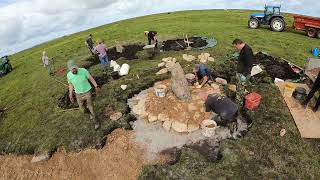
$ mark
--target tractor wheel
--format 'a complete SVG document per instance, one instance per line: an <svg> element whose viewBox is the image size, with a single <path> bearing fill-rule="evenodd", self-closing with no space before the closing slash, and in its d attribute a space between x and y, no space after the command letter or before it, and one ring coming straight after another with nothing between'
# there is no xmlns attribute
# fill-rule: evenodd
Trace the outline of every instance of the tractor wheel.
<svg viewBox="0 0 320 180"><path fill-rule="evenodd" d="M318 37L320 40L320 29L318 29L317 35L317 39Z"/></svg>
<svg viewBox="0 0 320 180"><path fill-rule="evenodd" d="M307 31L307 36L311 37L312 38L316 37L317 33L317 32L315 28L308 28Z"/></svg>
<svg viewBox="0 0 320 180"><path fill-rule="evenodd" d="M251 18L248 22L248 27L252 29L256 29L259 28L260 24L258 20L254 18Z"/></svg>
<svg viewBox="0 0 320 180"><path fill-rule="evenodd" d="M278 32L282 32L285 28L285 22L282 18L276 17L272 19L270 23L270 28L274 31Z"/></svg>

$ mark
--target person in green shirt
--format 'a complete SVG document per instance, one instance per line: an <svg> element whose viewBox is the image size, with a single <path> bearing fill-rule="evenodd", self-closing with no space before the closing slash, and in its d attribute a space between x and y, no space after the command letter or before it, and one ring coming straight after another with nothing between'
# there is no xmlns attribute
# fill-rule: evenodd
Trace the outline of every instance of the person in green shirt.
<svg viewBox="0 0 320 180"><path fill-rule="evenodd" d="M95 118L95 113L93 107L91 91L92 88L90 82L89 84L89 80L95 88L96 92L99 92L100 90L95 80L94 79L87 70L83 68L79 68L72 60L68 61L68 67L69 71L67 75L67 78L69 86L69 96L70 100L73 104L74 98L73 93L75 92L77 102L81 111L84 112L84 108L83 105L86 100L87 109L88 108L91 114L90 115L90 119L95 119L96 121L95 127L96 131L100 126L100 122Z"/></svg>

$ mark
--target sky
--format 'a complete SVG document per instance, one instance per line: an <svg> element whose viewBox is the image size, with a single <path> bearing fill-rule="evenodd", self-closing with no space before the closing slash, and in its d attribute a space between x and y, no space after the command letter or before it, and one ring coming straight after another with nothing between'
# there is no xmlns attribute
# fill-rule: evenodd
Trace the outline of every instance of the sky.
<svg viewBox="0 0 320 180"><path fill-rule="evenodd" d="M134 17L164 12L168 12L186 10L211 9L251 9L262 10L265 4L278 5L281 3L283 12L287 12L320 17L320 0L195 0L108 0L0 0L0 56L11 54L47 41L70 34L113 22Z"/></svg>

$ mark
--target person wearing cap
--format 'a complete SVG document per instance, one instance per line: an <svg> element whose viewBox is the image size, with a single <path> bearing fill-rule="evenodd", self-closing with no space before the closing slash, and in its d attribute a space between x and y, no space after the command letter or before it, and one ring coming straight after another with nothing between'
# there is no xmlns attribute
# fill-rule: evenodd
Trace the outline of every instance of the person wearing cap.
<svg viewBox="0 0 320 180"><path fill-rule="evenodd" d="M252 48L241 40L239 39L235 39L232 43L235 48L240 51L240 53L238 61L238 71L239 75L238 75L242 81L244 81L250 78L253 65L253 60L254 56L253 53Z"/></svg>
<svg viewBox="0 0 320 180"><path fill-rule="evenodd" d="M157 48L158 44L157 36L156 38L157 32L155 31L144 31L144 35L148 38L148 45L155 44L155 48Z"/></svg>
<svg viewBox="0 0 320 180"><path fill-rule="evenodd" d="M196 79L199 83L200 85L197 86L197 88L202 88L207 82L208 84L208 82L213 80L212 73L208 67L207 65L203 64L196 64L194 67L193 71L194 75L195 73ZM201 81L202 80L201 84L199 81Z"/></svg>
<svg viewBox="0 0 320 180"><path fill-rule="evenodd" d="M97 54L98 54L100 62L101 65L104 73L106 72L107 65L109 64L107 53L108 50L106 46L103 42L103 40L99 39L98 41L97 39L97 44L95 48L91 51Z"/></svg>
<svg viewBox="0 0 320 180"><path fill-rule="evenodd" d="M88 34L90 35L86 38L85 43L91 54L94 55L94 52L92 51L94 43L93 42L92 38L92 34Z"/></svg>
<svg viewBox="0 0 320 180"><path fill-rule="evenodd" d="M319 72L317 77L310 92L309 93L305 101L302 103L305 108L306 108L308 104L317 91L319 91L320 89L320 72ZM317 112L320 105L320 96L319 96L314 107L311 109L315 112Z"/></svg>
<svg viewBox="0 0 320 180"><path fill-rule="evenodd" d="M94 119L96 120L95 129L97 129L100 127L100 123L95 117L95 113L93 107L91 91L92 88L89 82L89 80L94 87L96 91L97 92L101 91L100 90L96 82L89 72L85 69L84 68L80 68L71 60L69 61L68 62L68 69L69 71L67 75L67 78L69 86L69 97L71 102L73 103L74 101L74 90L77 102L81 111L84 112L84 102L86 102L87 107L90 112L90 119Z"/></svg>

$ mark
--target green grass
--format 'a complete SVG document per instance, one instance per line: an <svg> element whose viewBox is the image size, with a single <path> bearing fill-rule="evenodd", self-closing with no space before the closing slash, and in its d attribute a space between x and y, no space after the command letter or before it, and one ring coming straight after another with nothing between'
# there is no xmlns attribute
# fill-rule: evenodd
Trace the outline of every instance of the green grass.
<svg viewBox="0 0 320 180"><path fill-rule="evenodd" d="M262 51L268 52L274 56L282 57L298 65L303 66L306 58L310 56L311 47L320 47L320 39L310 39L302 33L290 30L280 33L273 32L266 28L252 30L247 28L247 21L251 11L239 10L226 11L222 10L208 10L206 11L190 11L161 14L126 20L91 29L45 43L15 54L10 57L15 70L0 80L0 108L10 107L5 114L5 118L0 120L0 152L24 154L55 150L58 146L65 146L67 150L78 150L96 145L109 132L118 127L130 128L127 122L130 118L126 101L129 96L151 85L156 81L164 78L167 76L155 76L156 70L144 70L156 67L161 58L168 56L173 56L181 60L181 56L184 52L173 52L163 53L153 60L149 60L143 55L136 61L119 61L129 63L131 67L130 74L117 81L113 81L102 86L102 94L97 97L94 102L98 116L103 117L105 108L108 107L126 114L119 122L113 122L106 118L103 120L102 129L98 131L93 130L94 122L89 120L89 116L76 111L61 112L57 105L58 100L66 91L65 87L51 79L47 72L41 65L41 55L43 50L47 51L50 58L54 58L55 70L66 66L66 62L71 58L76 59L80 64L84 64L89 55L88 51L84 45L84 40L89 33L93 34L94 38L103 38L109 47L114 46L116 41L124 43L145 42L143 30L158 30L160 41L173 38L181 38L184 34L193 35L214 36L218 41L218 45L212 49L205 50L213 55L218 62L223 60L226 55L234 52L231 42L235 38L240 38L252 46L255 52ZM184 153L183 157L193 162L200 163L199 167L189 172L200 172L211 177L224 172L229 174L222 177L259 177L285 174L281 177L312 177L319 172L319 159L317 146L315 141L301 140L298 132L288 111L275 88L268 86L260 86L261 92L265 93L263 108L253 115L255 119L255 125L247 136L239 141L227 141L223 147L227 149L223 160L217 164L204 163L187 150ZM288 135L281 139L277 136L280 126L288 129ZM95 65L88 70L95 76L101 76L99 65ZM188 166L183 158L178 164L168 168L173 170ZM124 92L120 88L120 84L128 84L128 89ZM255 156L247 158L247 151L255 151ZM291 26L292 18L286 14L287 25ZM54 77L59 80L66 83L66 77ZM186 70L190 70L192 66L186 67L184 63ZM198 54L198 51L192 51L191 54ZM307 176L300 172L302 168ZM138 80L136 74L141 75Z"/></svg>

